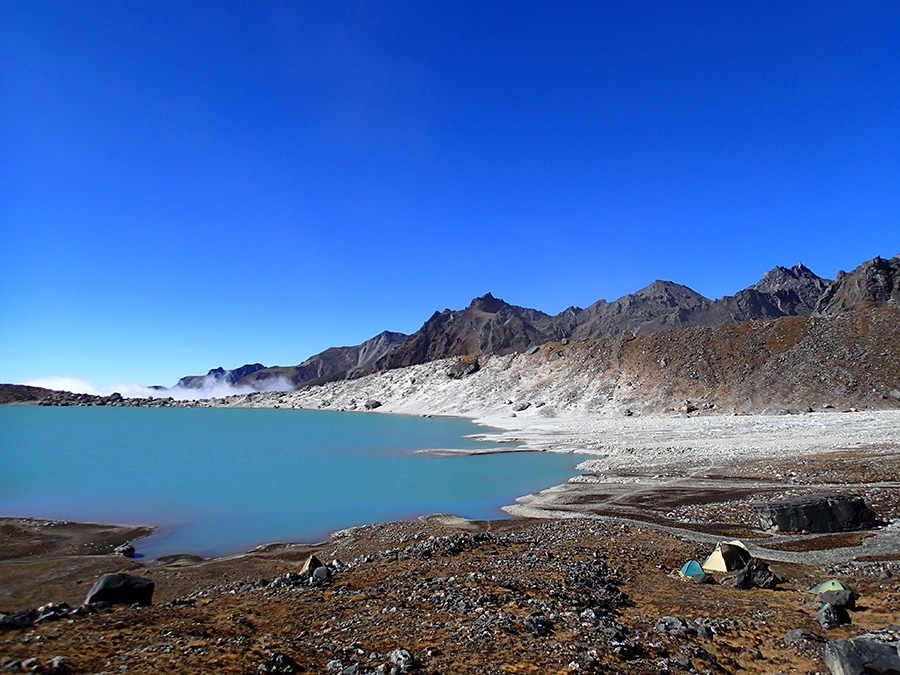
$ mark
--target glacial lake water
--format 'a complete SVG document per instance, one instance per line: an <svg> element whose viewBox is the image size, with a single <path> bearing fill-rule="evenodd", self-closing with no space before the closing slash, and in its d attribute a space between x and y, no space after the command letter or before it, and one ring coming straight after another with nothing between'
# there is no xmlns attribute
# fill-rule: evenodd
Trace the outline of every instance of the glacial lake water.
<svg viewBox="0 0 900 675"><path fill-rule="evenodd" d="M370 523L408 519L431 513L448 513L478 520L505 517L500 507L514 502L515 498L563 482L576 473L577 456L551 453L500 453L460 456L416 454L416 450L501 447L466 437L486 430L462 419L276 409L133 408L4 406L0 408L0 515L159 526L153 536L135 543L139 554L150 558L177 552L208 556L235 553L269 541L316 542L338 529Z"/></svg>

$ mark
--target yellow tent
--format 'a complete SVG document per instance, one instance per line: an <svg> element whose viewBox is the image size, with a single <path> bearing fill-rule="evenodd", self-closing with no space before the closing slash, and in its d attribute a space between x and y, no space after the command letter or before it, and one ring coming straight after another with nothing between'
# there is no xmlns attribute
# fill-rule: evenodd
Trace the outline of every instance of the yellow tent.
<svg viewBox="0 0 900 675"><path fill-rule="evenodd" d="M702 565L703 570L707 572L728 572L742 569L750 561L751 556L745 545L737 539L729 542L720 542L712 553Z"/></svg>

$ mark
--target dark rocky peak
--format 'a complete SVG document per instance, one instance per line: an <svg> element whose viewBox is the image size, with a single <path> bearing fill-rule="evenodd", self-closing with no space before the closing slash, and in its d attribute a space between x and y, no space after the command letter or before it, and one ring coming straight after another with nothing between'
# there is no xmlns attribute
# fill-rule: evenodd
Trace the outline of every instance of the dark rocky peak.
<svg viewBox="0 0 900 675"><path fill-rule="evenodd" d="M890 259L877 257L864 263L849 273L839 272L836 279L827 289L818 302L816 313L822 315L833 315L861 304L868 305L900 305L900 254Z"/></svg>
<svg viewBox="0 0 900 675"><path fill-rule="evenodd" d="M186 376L180 379L175 386L177 387L193 389L200 389L214 386L220 384L225 384L232 385L246 376L267 368L262 364L257 363L253 364L246 364L236 369L228 370L220 367L209 370L206 376Z"/></svg>
<svg viewBox="0 0 900 675"><path fill-rule="evenodd" d="M761 280L751 287L759 292L771 294L786 290L812 290L820 294L826 289L830 281L817 275L800 262L789 269L784 267L778 266L768 271Z"/></svg>
<svg viewBox="0 0 900 675"><path fill-rule="evenodd" d="M482 296L474 298L470 304L469 309L471 309L488 313L494 314L507 307L511 306L501 299L496 298L489 292Z"/></svg>
<svg viewBox="0 0 900 675"><path fill-rule="evenodd" d="M709 300L689 287L666 280L657 280L632 294L624 296L616 301L643 302L651 301L669 307L676 307L688 308L708 303Z"/></svg>

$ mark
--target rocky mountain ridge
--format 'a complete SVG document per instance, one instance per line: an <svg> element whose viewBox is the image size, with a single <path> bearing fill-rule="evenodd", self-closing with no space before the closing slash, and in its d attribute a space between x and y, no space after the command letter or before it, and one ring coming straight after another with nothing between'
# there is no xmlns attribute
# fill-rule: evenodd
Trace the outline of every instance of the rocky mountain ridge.
<svg viewBox="0 0 900 675"><path fill-rule="evenodd" d="M281 378L288 387L310 386L452 357L502 355L520 352L555 341L572 340L582 341L643 336L653 333L723 325L738 325L787 317L834 316L863 303L869 306L896 305L900 299L900 255L890 259L874 258L849 273L840 272L834 281L820 277L802 264L770 269L759 282L733 295L711 300L683 285L661 279L612 302L600 300L586 308L570 307L556 315L507 303L489 293L474 299L466 309L436 312L410 336L386 331L359 346L332 348L311 357L295 367L266 367L256 363L231 371L216 368L205 377L215 376L237 386L260 390L272 387L272 381ZM202 381L196 376L182 379L179 384Z"/></svg>

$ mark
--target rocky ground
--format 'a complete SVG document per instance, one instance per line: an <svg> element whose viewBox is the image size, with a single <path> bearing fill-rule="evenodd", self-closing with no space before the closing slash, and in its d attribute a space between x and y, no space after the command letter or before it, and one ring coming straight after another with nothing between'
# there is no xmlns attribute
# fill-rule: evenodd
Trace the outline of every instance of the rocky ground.
<svg viewBox="0 0 900 675"><path fill-rule="evenodd" d="M276 546L234 558L207 561L173 558L141 563L108 555L17 559L35 572L33 585L14 601L8 594L2 601L5 612L55 600L77 608L99 572L116 570L147 576L157 583L152 607L117 606L0 632L0 658L8 668L61 665L70 672L309 673L418 672L427 673L713 672L722 673L823 672L823 641L895 624L900 567L896 560L863 561L843 569L841 576L862 595L850 625L824 631L817 622L814 597L801 591L824 579L830 572L813 565L773 563L771 568L785 580L777 590L736 590L727 575L718 575L719 585L697 585L674 574L686 559L705 557L711 546L646 527L585 519L544 521L527 519L474 523L437 519L427 522L382 524L344 532L315 547ZM320 581L312 583L298 574L311 552L330 565ZM19 524L21 538L48 527L32 521ZM11 580L3 568L4 589Z"/></svg>

